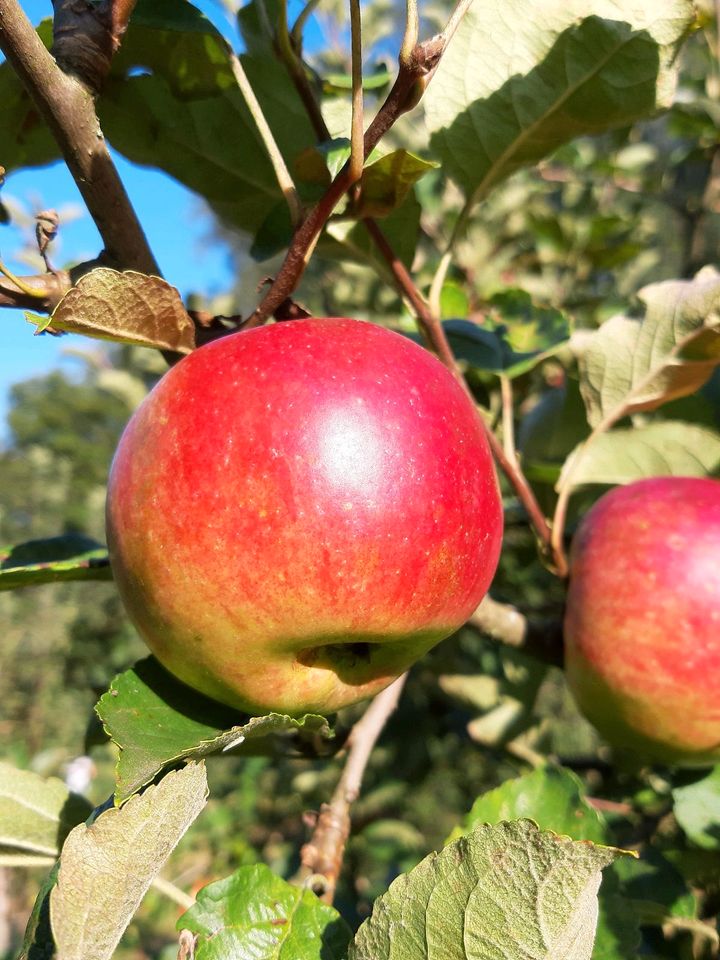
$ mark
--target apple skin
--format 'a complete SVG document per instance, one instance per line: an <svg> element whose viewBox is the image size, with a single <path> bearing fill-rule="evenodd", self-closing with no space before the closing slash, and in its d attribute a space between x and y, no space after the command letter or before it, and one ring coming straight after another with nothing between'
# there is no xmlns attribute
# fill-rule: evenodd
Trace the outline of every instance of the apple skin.
<svg viewBox="0 0 720 960"><path fill-rule="evenodd" d="M720 761L720 482L705 478L659 477L619 487L602 497L586 515L573 541L565 630L567 679L580 708L610 743L645 760L685 766L700 766Z"/></svg>
<svg viewBox="0 0 720 960"><path fill-rule="evenodd" d="M193 352L167 373L130 419L112 463L107 502L107 530L112 569L127 611L144 640L164 666L180 680L218 700L251 713L332 711L377 693L440 640L461 627L486 593L498 561L502 536L502 508L490 451L476 410L452 375L434 356L406 338L370 323L344 318L310 319L281 323L228 336Z"/></svg>

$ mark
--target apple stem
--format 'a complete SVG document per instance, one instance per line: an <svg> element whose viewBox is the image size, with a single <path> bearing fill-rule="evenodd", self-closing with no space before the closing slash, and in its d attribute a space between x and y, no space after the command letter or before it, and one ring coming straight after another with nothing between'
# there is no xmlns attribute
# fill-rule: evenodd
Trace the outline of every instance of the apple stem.
<svg viewBox="0 0 720 960"><path fill-rule="evenodd" d="M404 673L373 699L365 713L352 728L346 745L347 757L343 771L330 802L322 806L310 841L303 846L301 853L301 869L297 878L317 893L324 902L332 903L350 829L350 809L359 795L364 774L371 754L389 718L397 706L408 675Z"/></svg>

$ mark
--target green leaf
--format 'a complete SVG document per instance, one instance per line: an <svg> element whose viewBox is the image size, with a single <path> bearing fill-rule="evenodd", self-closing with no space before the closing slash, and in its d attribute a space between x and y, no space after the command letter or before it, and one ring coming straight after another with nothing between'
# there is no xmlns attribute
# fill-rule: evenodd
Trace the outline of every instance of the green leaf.
<svg viewBox="0 0 720 960"><path fill-rule="evenodd" d="M263 864L241 868L228 878L210 884L199 891L196 904L181 917L177 925L179 929L187 929L198 936L195 960L332 960L343 960L351 932L336 910L322 903L311 891L293 886L274 874Z"/></svg>
<svg viewBox="0 0 720 960"><path fill-rule="evenodd" d="M59 860L42 882L26 927L21 951L17 960L51 960L57 955L50 925L50 894L56 883L60 865Z"/></svg>
<svg viewBox="0 0 720 960"><path fill-rule="evenodd" d="M670 916L693 918L697 913L697 905L693 894L679 871L658 851L647 844L643 849L641 857L637 859L621 858L610 869L620 881L623 896L636 904L639 911L643 913L646 904L652 904L663 918Z"/></svg>
<svg viewBox="0 0 720 960"><path fill-rule="evenodd" d="M484 825L422 861L418 867L394 881L385 895L376 900L371 917L362 925L349 952L348 960L461 960L465 958L496 957L506 960L590 960L598 914L597 896L601 871L623 852L542 832L528 819L494 825Z"/></svg>
<svg viewBox="0 0 720 960"><path fill-rule="evenodd" d="M315 184L319 188L314 195L315 200L327 188L340 171L350 156L351 150L349 138L344 137L333 139L303 150L295 160L294 169L296 176L301 183Z"/></svg>
<svg viewBox="0 0 720 960"><path fill-rule="evenodd" d="M140 0L134 8L128 29L112 62L112 76L114 81L126 76L128 71L143 67L160 71L170 84L175 95L186 98L199 98L215 94L219 87L233 85L227 74L227 44L221 35L199 9L190 2L179 4L173 0Z"/></svg>
<svg viewBox="0 0 720 960"><path fill-rule="evenodd" d="M131 271L120 272L109 268L99 267L84 275L62 299L54 310L47 325L56 331L70 332L120 343L157 348L187 354L195 348L195 329L176 288L160 278Z"/></svg>
<svg viewBox="0 0 720 960"><path fill-rule="evenodd" d="M232 73L228 45L211 23L191 4L163 0L162 15L156 15L155 0L139 0L97 107L103 129L112 145L134 162L159 167L205 198L222 221L253 236L282 196L266 151ZM246 73L290 169L295 156L316 141L314 133L292 82L275 60L259 50L241 57Z"/></svg>
<svg viewBox="0 0 720 960"><path fill-rule="evenodd" d="M516 376L528 370L531 361L537 362L555 352L570 336L570 324L567 315L558 309L536 304L528 292L518 288L509 288L494 295L489 301L489 313L485 322L497 330L504 332L507 341L517 359L507 375Z"/></svg>
<svg viewBox="0 0 720 960"><path fill-rule="evenodd" d="M463 286L453 281L446 281L443 285L440 297L440 307L441 319L445 320L454 318L465 319L470 311L470 306L467 292Z"/></svg>
<svg viewBox="0 0 720 960"><path fill-rule="evenodd" d="M298 719L276 714L250 718L203 696L177 681L152 658L147 658L116 678L97 705L96 710L109 735L120 749L116 777L116 801L121 803L154 778L160 770L181 760L198 759L219 751L242 748L242 753L267 750L268 740L277 734L298 731L305 735L327 738L332 736L325 718L311 714Z"/></svg>
<svg viewBox="0 0 720 960"><path fill-rule="evenodd" d="M55 857L70 830L89 816L92 808L86 799L71 792L60 779L52 778L46 779L33 772L18 769L0 761L0 846L5 850Z"/></svg>
<svg viewBox="0 0 720 960"><path fill-rule="evenodd" d="M191 763L182 769L168 774L159 784L149 787L142 795L131 798L123 807L106 810L90 826L80 825L70 833L63 847L56 885L50 894L50 914L53 937L61 960L109 960L140 902L171 852L204 807L207 799L207 781L204 764Z"/></svg>
<svg viewBox="0 0 720 960"><path fill-rule="evenodd" d="M364 73L362 79L362 85L364 90L376 90L388 85L392 81L393 76L386 67L380 67L376 72L370 73ZM331 91L337 90L342 91L348 91L352 90L352 76L349 74L329 73L323 75L323 85L326 90Z"/></svg>
<svg viewBox="0 0 720 960"><path fill-rule="evenodd" d="M617 429L594 437L592 442L580 445L566 461L557 484L558 489L570 484L572 488L590 484L623 484L647 477L668 475L687 476L705 476L720 471L720 436L716 431L693 424L674 421L660 421L632 429Z"/></svg>
<svg viewBox="0 0 720 960"><path fill-rule="evenodd" d="M577 381L567 376L564 385L547 390L521 422L519 433L519 445L522 453L524 473L532 479L540 479L540 471L552 467L555 471L550 480L554 485L560 472L559 467L576 446L587 438L589 431L584 405L581 398Z"/></svg>
<svg viewBox="0 0 720 960"><path fill-rule="evenodd" d="M579 362L581 391L592 427L637 412L655 409L665 402L694 393L707 381L720 361L720 275L713 268L705 268L692 280L672 280L650 285L641 290L638 296L645 309L643 318L616 316L602 325L582 351Z"/></svg>
<svg viewBox="0 0 720 960"><path fill-rule="evenodd" d="M0 591L61 581L111 579L112 575L109 564L107 550L95 541L81 535L69 534L64 536L28 542L10 547L0 548Z"/></svg>
<svg viewBox="0 0 720 960"><path fill-rule="evenodd" d="M351 202L344 215L359 219L367 217L376 218L384 218L403 203L414 184L429 171L436 168L438 164L424 160L403 149L399 149L385 155L365 167L362 174L357 202Z"/></svg>
<svg viewBox="0 0 720 960"><path fill-rule="evenodd" d="M607 842L607 833L602 817L586 802L583 784L574 773L561 767L545 766L517 779L508 780L499 787L481 796L476 800L461 829L461 834L465 834L481 823L497 824L501 821L530 817L544 830L549 830L576 840L590 840L599 844Z"/></svg>
<svg viewBox="0 0 720 960"><path fill-rule="evenodd" d="M720 850L720 765L714 768L710 773L693 783L673 789L674 812L678 822L691 841L699 847L710 850Z"/></svg>
<svg viewBox="0 0 720 960"><path fill-rule="evenodd" d="M284 199L277 202L270 210L266 218L258 228L249 252L253 259L259 262L269 259L283 250L287 245L292 232L292 225L289 208Z"/></svg>
<svg viewBox="0 0 720 960"><path fill-rule="evenodd" d="M443 326L455 355L477 369L504 375L513 378L523 375L543 360L553 355L566 343L569 335L569 325L566 316L558 310L534 306L529 295L523 291L512 290L492 298L490 310L483 323L460 319L443 321Z"/></svg>
<svg viewBox="0 0 720 960"><path fill-rule="evenodd" d="M670 105L675 79L674 57L678 45L695 18L690 0L659 0L651 5L625 0L570 0L550 6L529 0L485 0L470 7L442 60L424 98L433 147L438 153L448 174L456 180L472 203L484 198L493 186L518 169L533 164L570 139L629 124Z"/></svg>
<svg viewBox="0 0 720 960"><path fill-rule="evenodd" d="M237 21L246 51L254 56L274 56L274 35L273 24L277 22L280 6L286 0L251 0L237 11Z"/></svg>

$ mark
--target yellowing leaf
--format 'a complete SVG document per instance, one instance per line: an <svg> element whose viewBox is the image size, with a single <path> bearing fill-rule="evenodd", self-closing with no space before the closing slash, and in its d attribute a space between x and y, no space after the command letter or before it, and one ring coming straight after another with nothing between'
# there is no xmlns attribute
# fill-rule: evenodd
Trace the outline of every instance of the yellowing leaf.
<svg viewBox="0 0 720 960"><path fill-rule="evenodd" d="M184 353L190 353L195 348L195 329L177 290L162 279L131 271L119 272L102 266L82 277L60 302L51 316L49 325L52 330L76 333L91 337Z"/></svg>
<svg viewBox="0 0 720 960"><path fill-rule="evenodd" d="M627 414L655 409L667 401L694 393L712 374L720 359L720 274L707 267L692 280L672 280L646 286L638 295L645 308L644 318L617 316L610 319L594 334L580 356L581 391L592 427L607 421L614 422Z"/></svg>

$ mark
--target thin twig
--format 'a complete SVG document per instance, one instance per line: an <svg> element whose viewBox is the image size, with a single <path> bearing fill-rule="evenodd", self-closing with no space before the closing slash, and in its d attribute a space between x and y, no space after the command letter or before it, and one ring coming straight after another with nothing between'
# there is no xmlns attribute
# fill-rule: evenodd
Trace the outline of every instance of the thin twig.
<svg viewBox="0 0 720 960"><path fill-rule="evenodd" d="M4 275L19 291L34 299L45 299L46 295L46 290L42 289L38 289L26 283L20 278L16 277L0 260L0 274Z"/></svg>
<svg viewBox="0 0 720 960"><path fill-rule="evenodd" d="M0 0L0 46L21 80L50 129L74 178L105 245L107 257L112 264L158 275L159 269L134 210L108 151L98 123L91 94L79 81L63 72L43 44L16 0Z"/></svg>
<svg viewBox="0 0 720 960"><path fill-rule="evenodd" d="M430 345L444 364L448 367L473 403L474 399L452 350L438 315L433 312L418 290L406 268L393 252L377 224L367 221L366 227L381 253L387 262L402 292L411 303L421 329ZM526 478L515 459L507 456L503 446L479 412L489 445L495 458L527 512L533 527L545 550L549 549L551 541L550 528Z"/></svg>
<svg viewBox="0 0 720 960"><path fill-rule="evenodd" d="M300 281L308 261L309 255L339 200L355 182L348 162L332 182L323 197L309 212L294 234L285 258L272 285L245 325L251 327L262 324L284 300L292 294ZM418 103L417 82L431 78L447 46L448 39L445 32L416 45L407 63L401 65L395 81L385 100L364 135L364 157L365 159L401 115ZM458 8L466 9L471 0L459 0ZM455 13L448 22L455 23Z"/></svg>
<svg viewBox="0 0 720 960"><path fill-rule="evenodd" d="M294 226L300 222L302 215L302 206L293 180L285 163L284 159L265 117L240 60L236 55L232 54L230 59L232 71L243 97L256 125L259 134L269 158L279 185L289 207L292 222Z"/></svg>
<svg viewBox="0 0 720 960"><path fill-rule="evenodd" d="M351 153L349 163L349 175L353 183L360 180L365 160L363 131L364 125L362 74L362 34L360 0L350 0L351 41L352 106L351 131Z"/></svg>
<svg viewBox="0 0 720 960"><path fill-rule="evenodd" d="M584 459L588 449L597 437L610 430L625 413L625 407L621 404L606 415L601 422L597 424L587 438L575 451L564 467L552 522L551 554L555 571L559 577L567 577L569 573L569 566L564 544L565 527L570 499L575 489L572 481L580 464Z"/></svg>
<svg viewBox="0 0 720 960"><path fill-rule="evenodd" d="M412 53L418 42L419 38L419 16L417 0L406 0L406 21L404 34L399 54L399 61L401 65L408 65L411 59Z"/></svg>
<svg viewBox="0 0 720 960"><path fill-rule="evenodd" d="M318 140L325 141L330 139L330 134L309 80L300 52L302 48L302 29L301 14L293 29L292 37L288 31L287 8L287 0L283 0L279 7L279 16L276 31L276 50L299 94ZM305 11L311 6L308 2ZM300 33L296 33L300 25Z"/></svg>
<svg viewBox="0 0 720 960"><path fill-rule="evenodd" d="M303 38L303 33L306 22L318 4L320 0L307 0L307 2L297 18L291 32L291 38L295 45L299 54L302 50Z"/></svg>
<svg viewBox="0 0 720 960"><path fill-rule="evenodd" d="M16 284L9 278L7 283L0 279L0 307L28 309L44 313L50 313L72 286L71 274L66 271L58 271L52 274L44 273L15 279L20 281L20 285ZM33 294L25 293L25 289L33 290ZM98 264L94 260L91 265Z"/></svg>
<svg viewBox="0 0 720 960"><path fill-rule="evenodd" d="M194 898L187 894L170 881L158 875L152 882L152 886L160 893L167 897L185 910L189 909L195 902Z"/></svg>
<svg viewBox="0 0 720 960"><path fill-rule="evenodd" d="M507 458L519 470L519 464L516 451L514 433L514 405L512 380L504 374L500 374L499 378L501 391L503 448Z"/></svg>
<svg viewBox="0 0 720 960"><path fill-rule="evenodd" d="M363 777L372 751L388 719L396 708L408 674L404 674L375 697L362 717L351 730L346 746L348 751L344 769L329 804L323 805L310 840L301 851L301 878L318 893L325 902L332 903L350 827L350 808L359 795Z"/></svg>
<svg viewBox="0 0 720 960"><path fill-rule="evenodd" d="M472 5L473 0L459 0L450 17L443 32L444 41L446 45L450 42L460 24Z"/></svg>

